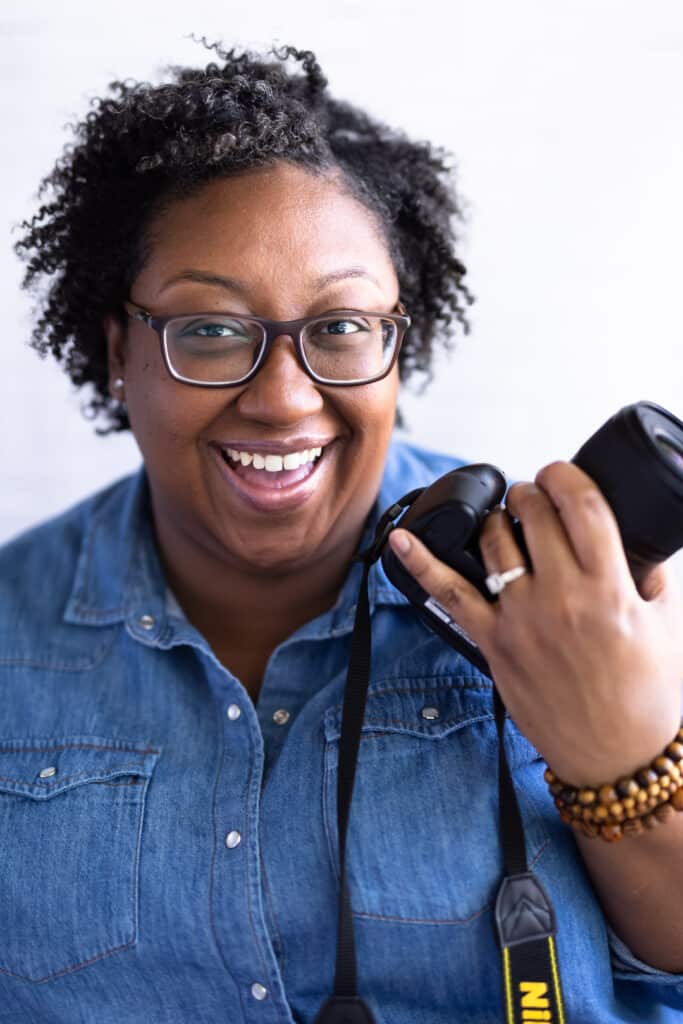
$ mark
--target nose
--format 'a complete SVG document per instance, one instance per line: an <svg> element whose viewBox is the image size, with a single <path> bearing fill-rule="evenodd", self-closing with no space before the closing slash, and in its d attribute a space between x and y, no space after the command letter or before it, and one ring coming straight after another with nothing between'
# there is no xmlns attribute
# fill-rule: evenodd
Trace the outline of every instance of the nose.
<svg viewBox="0 0 683 1024"><path fill-rule="evenodd" d="M299 362L293 339L283 334L275 338L265 360L255 377L246 385L237 400L237 406L244 416L269 424L285 426L297 423L319 412L325 403L316 383L306 373Z"/></svg>

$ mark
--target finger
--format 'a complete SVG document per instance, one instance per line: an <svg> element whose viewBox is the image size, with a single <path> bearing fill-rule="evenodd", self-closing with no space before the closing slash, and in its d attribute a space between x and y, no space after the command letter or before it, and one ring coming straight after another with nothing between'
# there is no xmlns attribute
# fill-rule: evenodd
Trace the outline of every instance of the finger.
<svg viewBox="0 0 683 1024"><path fill-rule="evenodd" d="M557 511L569 539L577 561L585 572L593 576L612 577L618 584L631 588L635 587L626 558L617 521L612 510L596 484L584 471L574 464L557 461L542 468L536 476L535 481L547 494Z"/></svg>
<svg viewBox="0 0 683 1024"><path fill-rule="evenodd" d="M473 638L478 645L484 645L495 620L495 610L468 580L434 556L416 536L407 530L397 528L392 531L389 537L390 547L404 566L426 592L436 600Z"/></svg>
<svg viewBox="0 0 683 1024"><path fill-rule="evenodd" d="M525 560L516 541L512 531L510 517L504 508L497 507L488 514L479 536L479 546L485 568L488 574L503 572L519 566L525 566ZM526 588L529 583L528 577L521 577L515 581L517 590ZM503 599L502 595L509 588L505 587L498 597L499 601Z"/></svg>
<svg viewBox="0 0 683 1024"><path fill-rule="evenodd" d="M542 488L532 483L521 482L513 485L506 496L506 506L510 513L520 520L524 538L536 576L542 578L552 575L554 579L580 568L568 534L550 497ZM519 553L520 565L525 563ZM510 526L510 536L515 540Z"/></svg>
<svg viewBox="0 0 683 1024"><path fill-rule="evenodd" d="M647 573L642 577L637 585L638 592L644 601L651 601L682 604L683 596L677 574L670 559L664 562L653 565Z"/></svg>

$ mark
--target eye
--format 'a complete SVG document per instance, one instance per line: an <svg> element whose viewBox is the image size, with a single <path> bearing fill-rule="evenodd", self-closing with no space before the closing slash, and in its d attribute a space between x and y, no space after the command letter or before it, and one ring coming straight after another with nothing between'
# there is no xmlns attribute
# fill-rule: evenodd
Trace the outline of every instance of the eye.
<svg viewBox="0 0 683 1024"><path fill-rule="evenodd" d="M335 319L322 322L317 326L319 330L326 329L328 333L338 335L343 335L355 333L368 330L368 325L364 323L360 320L343 318L345 319Z"/></svg>
<svg viewBox="0 0 683 1024"><path fill-rule="evenodd" d="M237 322L225 321L216 321L200 320L187 325L180 331L179 336L184 337L190 336L213 337L222 337L245 336L244 326Z"/></svg>

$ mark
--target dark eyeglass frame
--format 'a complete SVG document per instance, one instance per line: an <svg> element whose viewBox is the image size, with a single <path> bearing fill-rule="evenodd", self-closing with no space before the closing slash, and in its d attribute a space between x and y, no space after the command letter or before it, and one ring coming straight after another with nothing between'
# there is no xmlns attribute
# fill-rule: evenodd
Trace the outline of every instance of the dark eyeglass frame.
<svg viewBox="0 0 683 1024"><path fill-rule="evenodd" d="M396 302L397 313L390 313L345 309L333 310L317 315L290 321L280 321L254 316L214 310L207 313L177 314L171 317L157 317L129 299L122 303L128 316L142 322L157 333L164 362L168 372L174 379L191 386L218 388L241 386L252 380L263 365L274 340L281 335L289 336L293 341L299 363L308 376L317 383L338 387L358 386L379 381L388 375L396 362L406 332L412 321L401 301ZM262 347L254 365L244 377L232 382L203 382L184 377L175 371L168 354L166 336L166 326L172 321L189 317L206 317L227 316L259 325L262 333ZM317 375L307 363L302 340L302 331L305 326L314 322L341 316L365 317L372 316L393 321L398 329L395 348L390 362L381 373L370 378L348 381L331 380Z"/></svg>

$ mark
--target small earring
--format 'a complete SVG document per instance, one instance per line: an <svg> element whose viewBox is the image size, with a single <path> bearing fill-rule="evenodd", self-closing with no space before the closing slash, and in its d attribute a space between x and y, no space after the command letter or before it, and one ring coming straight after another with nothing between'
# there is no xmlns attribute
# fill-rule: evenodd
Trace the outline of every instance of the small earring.
<svg viewBox="0 0 683 1024"><path fill-rule="evenodd" d="M124 385L124 382L123 378L119 377L114 381L113 385L114 389L118 391L122 389Z"/></svg>

